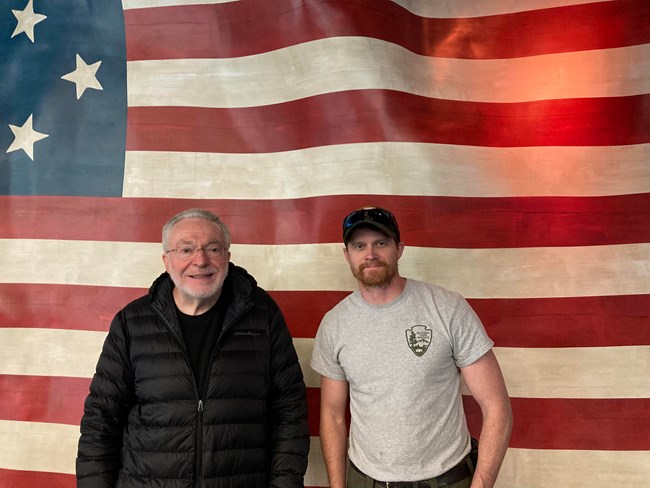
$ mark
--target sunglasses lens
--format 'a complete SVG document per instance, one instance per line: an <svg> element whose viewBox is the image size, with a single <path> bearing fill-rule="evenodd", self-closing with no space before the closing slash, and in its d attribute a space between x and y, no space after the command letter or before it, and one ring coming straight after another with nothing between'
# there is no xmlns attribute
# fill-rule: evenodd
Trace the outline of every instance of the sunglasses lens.
<svg viewBox="0 0 650 488"><path fill-rule="evenodd" d="M378 222L388 226L392 227L396 226L394 217L388 211L376 210L374 214L373 218Z"/></svg>
<svg viewBox="0 0 650 488"><path fill-rule="evenodd" d="M348 215L344 221L344 227L348 228L363 220L367 220L394 227L395 223L394 217L388 211L376 209L361 209L363 210L358 210Z"/></svg>
<svg viewBox="0 0 650 488"><path fill-rule="evenodd" d="M353 226L359 222L364 219L364 214L360 211L355 211L347 216L344 221L344 229L347 229Z"/></svg>
<svg viewBox="0 0 650 488"><path fill-rule="evenodd" d="M391 230L399 239L399 232L396 220L391 212L378 208L372 207L357 210L349 214L343 221L343 226L344 236L347 231L361 222L373 222Z"/></svg>

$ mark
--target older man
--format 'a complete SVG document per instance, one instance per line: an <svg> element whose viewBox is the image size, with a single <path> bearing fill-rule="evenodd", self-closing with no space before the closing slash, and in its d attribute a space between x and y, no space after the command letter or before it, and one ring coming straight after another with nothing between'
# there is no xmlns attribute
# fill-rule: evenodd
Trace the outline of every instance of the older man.
<svg viewBox="0 0 650 488"><path fill-rule="evenodd" d="M166 271L154 282L147 295L127 305L112 321L85 404L77 461L77 487L97 488L108 487L303 488L309 447L305 385L293 344L283 317L275 303L245 270L230 263L230 232L219 217L203 209L189 209L171 218L163 228L163 260Z"/></svg>

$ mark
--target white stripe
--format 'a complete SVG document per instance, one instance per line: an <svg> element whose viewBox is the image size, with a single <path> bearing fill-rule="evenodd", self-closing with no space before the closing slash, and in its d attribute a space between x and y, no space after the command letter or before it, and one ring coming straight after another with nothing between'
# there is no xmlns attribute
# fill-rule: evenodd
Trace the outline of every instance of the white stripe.
<svg viewBox="0 0 650 488"><path fill-rule="evenodd" d="M411 12L424 17L440 18L472 17L505 14L540 9L591 3L595 0L483 0L479 1L473 0L436 1L426 0L391 0ZM147 8L180 5L230 3L238 0L122 0L123 9Z"/></svg>
<svg viewBox="0 0 650 488"><path fill-rule="evenodd" d="M174 6L189 5L206 5L237 2L241 0L122 0L123 9L125 10L143 8L150 8Z"/></svg>
<svg viewBox="0 0 650 488"><path fill-rule="evenodd" d="M326 146L286 152L251 154L178 153L160 152L126 152L123 195L127 197L209 199L277 199L306 198L325 195L365 194L478 197L553 196L600 196L645 193L650 187L650 145L595 147L534 147L498 148L412 143L369 143Z"/></svg>
<svg viewBox="0 0 650 488"><path fill-rule="evenodd" d="M649 451L540 450L509 448L495 488L510 488L516 486L542 488L554 488L559 486L575 488L590 488L596 486L642 487L650 476ZM78 440L78 427L69 425L6 421L0 420L0 468L5 469L73 474ZM308 469L305 481L306 486L328 486L318 437L312 437Z"/></svg>
<svg viewBox="0 0 650 488"><path fill-rule="evenodd" d="M650 346L623 346L618 347L548 348L495 348L495 352L502 368L510 396L526 398L650 398L650 384L647 374L650 369Z"/></svg>
<svg viewBox="0 0 650 488"><path fill-rule="evenodd" d="M54 329L20 328L0 328L0 356L2 360L0 364L0 374L11 375L48 376L91 378L94 374L97 361L107 332Z"/></svg>
<svg viewBox="0 0 650 488"><path fill-rule="evenodd" d="M495 348L511 396L529 398L650 398L650 384L647 379L647 373L650 369L650 346L628 346L603 348L565 348L555 349L533 348ZM53 376L90 378L94 373L96 364L106 333L90 331L75 331L55 329L0 328L0 352L4 360L0 365L0 374L7 375ZM310 338L293 338L307 386L320 387L320 377L309 367L314 341Z"/></svg>
<svg viewBox="0 0 650 488"><path fill-rule="evenodd" d="M648 265L650 258L650 243L640 244L582 247L517 248L497 249L454 249L407 247L400 262L401 275L411 278L432 282L459 292L468 298L518 298L649 294ZM35 283L147 288L163 270L160 244L119 242L0 239L0 283ZM266 290L354 290L356 285L342 254L342 244L306 244L302 245L232 245L232 261L246 268Z"/></svg>
<svg viewBox="0 0 650 488"><path fill-rule="evenodd" d="M595 347L550 349L540 348L493 348L500 364L511 397L528 398L650 398L650 383L647 378L647 371L650 371L650 346L636 346L634 347ZM308 366L312 355L314 339L294 339L307 387L320 387L320 376Z"/></svg>
<svg viewBox="0 0 650 488"><path fill-rule="evenodd" d="M140 61L129 62L127 68L128 106L183 106L235 108L276 104L333 92L377 89L394 90L432 98L451 100L507 103L559 99L621 96L650 93L650 44L607 50L595 50L526 57L513 59L477 60L434 58L418 55L400 46L377 39L358 37L338 37L313 41L266 53L231 59L195 59Z"/></svg>
<svg viewBox="0 0 650 488"><path fill-rule="evenodd" d="M17 470L74 474L76 453L79 436L79 427L71 425L0 420L0 468Z"/></svg>
<svg viewBox="0 0 650 488"><path fill-rule="evenodd" d="M547 450L518 449L510 448L508 451L494 488L532 487L537 488L555 488L559 487L586 488L614 486L619 487L645 487L650 476L650 451Z"/></svg>
<svg viewBox="0 0 650 488"><path fill-rule="evenodd" d="M305 477L305 486L321 486L325 487L329 485L320 442L320 438L317 436L312 436L310 439L310 451L308 457L308 462L307 471Z"/></svg>
<svg viewBox="0 0 650 488"><path fill-rule="evenodd" d="M42 423L0 420L0 468L15 470L75 474L75 464L79 435L79 427L65 424ZM311 443L308 470L306 476L306 484L313 486L327 486L327 478L322 458L322 454L319 437L310 437Z"/></svg>
<svg viewBox="0 0 650 488"><path fill-rule="evenodd" d="M441 18L454 18L487 16L505 14L556 7L593 3L594 0L478 0L451 0L443 1L421 0L391 0L408 10L422 17Z"/></svg>

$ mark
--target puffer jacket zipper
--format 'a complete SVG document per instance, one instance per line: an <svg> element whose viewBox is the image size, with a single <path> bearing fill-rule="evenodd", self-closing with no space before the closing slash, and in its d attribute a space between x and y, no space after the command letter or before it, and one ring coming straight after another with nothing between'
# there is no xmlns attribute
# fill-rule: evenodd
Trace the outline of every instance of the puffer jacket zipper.
<svg viewBox="0 0 650 488"><path fill-rule="evenodd" d="M173 325L159 308L154 306L154 309L166 325L172 335L178 343L192 375L195 395L198 402L197 411L196 443L195 450L196 457L195 470L195 481L194 488L204 488L203 465L203 419L204 403L200 396L199 389L196 383L196 378L189 359L182 337L179 337ZM243 306L238 310L232 318L225 315L222 330L218 338L211 354L208 366L208 374L204 380L203 392L208 392L207 387L210 381L210 374L212 370L212 365L225 333L254 307L254 303L247 299L245 302L241 302Z"/></svg>
<svg viewBox="0 0 650 488"><path fill-rule="evenodd" d="M196 454L195 471L195 488L199 488L203 487L202 460L203 446L202 442L203 426L203 401L200 397L199 391L196 384L196 378L187 353L184 342L175 331L174 327L163 313L157 307L153 307L179 345L192 376L194 388L195 397L198 403L197 412L195 456Z"/></svg>
<svg viewBox="0 0 650 488"><path fill-rule="evenodd" d="M197 415L197 421L196 444L197 444L195 449L197 454L196 463L196 472L195 476L196 482L195 486L198 488L203 487L203 466L202 451L203 453L202 445L203 431L202 427L203 419L203 402L200 398L198 402Z"/></svg>
<svg viewBox="0 0 650 488"><path fill-rule="evenodd" d="M203 415L204 407L203 400L199 398L198 403L197 415L196 450L197 456L195 477L196 481L195 488L203 488L204 484L203 473L203 446L202 442L203 438ZM208 373L204 378L204 383L201 387L202 394L207 395L208 387L215 357L226 331L243 317L249 310L253 308L253 302L246 305L236 316L231 319L228 323L224 320L222 330L216 342L210 357L208 365ZM197 397L200 396L197 389ZM188 363L190 359L186 356Z"/></svg>

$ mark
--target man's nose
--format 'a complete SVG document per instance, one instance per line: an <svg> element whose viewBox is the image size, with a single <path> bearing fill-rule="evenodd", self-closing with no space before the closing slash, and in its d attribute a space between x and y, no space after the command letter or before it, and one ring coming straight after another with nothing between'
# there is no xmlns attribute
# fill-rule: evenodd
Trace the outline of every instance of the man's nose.
<svg viewBox="0 0 650 488"><path fill-rule="evenodd" d="M366 259L373 259L371 260L377 259L378 255L376 247L372 245L371 245L367 247Z"/></svg>
<svg viewBox="0 0 650 488"><path fill-rule="evenodd" d="M200 247L196 249L196 254L194 257L193 262L196 264L205 264L209 263L209 258L208 260L207 254L204 248Z"/></svg>

